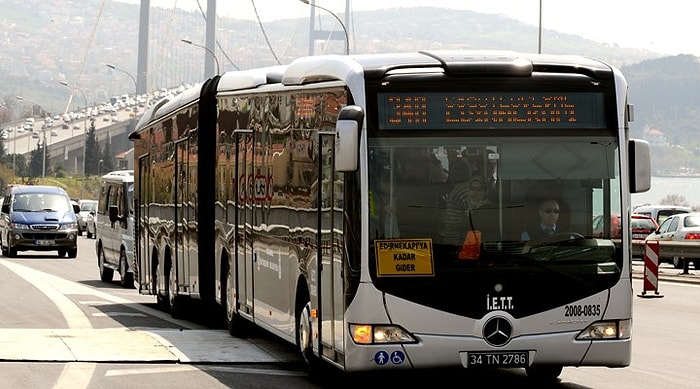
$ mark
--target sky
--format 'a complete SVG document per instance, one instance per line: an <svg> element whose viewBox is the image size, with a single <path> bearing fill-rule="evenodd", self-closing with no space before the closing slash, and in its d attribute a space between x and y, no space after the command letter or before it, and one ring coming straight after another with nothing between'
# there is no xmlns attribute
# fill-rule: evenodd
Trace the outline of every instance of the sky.
<svg viewBox="0 0 700 389"><path fill-rule="evenodd" d="M353 11L361 11L392 8L426 6L473 11L482 13L503 15L534 26L539 26L541 3L542 28L579 36L603 43L613 44L627 48L641 48L668 55L689 54L700 56L700 24L696 13L688 9L693 0L668 0L662 1L636 0L349 0ZM256 19L253 3L261 21L308 17L309 13L308 6L297 0L219 0L216 4L218 15L247 19ZM188 10L198 10L197 0L151 0L151 5L169 8L176 6ZM316 4L338 14L344 13L346 0L315 0ZM140 0L114 0L136 4ZM208 0L198 0L204 10Z"/></svg>

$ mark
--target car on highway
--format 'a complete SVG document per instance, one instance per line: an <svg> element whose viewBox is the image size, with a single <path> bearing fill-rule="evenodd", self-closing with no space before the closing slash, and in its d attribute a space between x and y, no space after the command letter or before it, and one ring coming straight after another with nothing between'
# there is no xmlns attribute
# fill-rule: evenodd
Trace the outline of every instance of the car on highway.
<svg viewBox="0 0 700 389"><path fill-rule="evenodd" d="M659 228L645 238L645 242L654 241L669 241L683 243L700 246L700 212L690 212L688 213L675 214L666 218L659 226ZM685 261L692 262L696 269L700 269L700 258L666 257L660 253L659 260L663 262L671 262L676 269L682 269Z"/></svg>
<svg viewBox="0 0 700 389"><path fill-rule="evenodd" d="M87 218L91 211L95 211L97 206L97 200L83 199L78 201L80 211L77 215L78 217L78 235L82 235L83 232L86 231L87 222Z"/></svg>
<svg viewBox="0 0 700 389"><path fill-rule="evenodd" d="M658 224L660 224L668 217L675 214L692 212L691 208L686 206L682 206L666 204L655 204L653 205L645 205L634 208L633 213L636 214L641 214L650 216L655 219Z"/></svg>
<svg viewBox="0 0 700 389"><path fill-rule="evenodd" d="M644 241L647 236L655 231L659 226L653 218L647 215L639 214L632 214L630 217L630 230L632 242L632 253L633 257L639 257L643 256L644 248ZM622 230L621 225L621 215L612 213L610 223L610 239L621 239ZM604 237L604 227L603 223L604 219L602 215L598 215L593 220L593 237Z"/></svg>
<svg viewBox="0 0 700 389"><path fill-rule="evenodd" d="M86 237L89 239L95 239L96 237L96 209L91 211L87 214L87 215L85 219L86 223L86 229L85 227ZM100 206L96 205L96 208Z"/></svg>
<svg viewBox="0 0 700 389"><path fill-rule="evenodd" d="M650 234L656 230L659 226L651 216L640 214L631 214L630 227L633 240L643 240ZM610 239L621 239L622 229L621 216L618 214L612 214L610 222ZM598 215L593 220L593 237L604 237L604 227L603 222L604 220L602 215Z"/></svg>
<svg viewBox="0 0 700 389"><path fill-rule="evenodd" d="M122 287L134 288L135 273L136 269L134 265L134 170L120 170L110 172L102 177L97 209L95 214L96 240L95 247L101 282L111 282L115 271L119 273Z"/></svg>
<svg viewBox="0 0 700 389"><path fill-rule="evenodd" d="M16 257L19 251L57 251L59 257L77 258L77 219L76 214L79 210L73 206L67 193L61 188L53 186L33 185L15 185L8 188L5 194L0 211L0 245L3 255L10 257Z"/></svg>

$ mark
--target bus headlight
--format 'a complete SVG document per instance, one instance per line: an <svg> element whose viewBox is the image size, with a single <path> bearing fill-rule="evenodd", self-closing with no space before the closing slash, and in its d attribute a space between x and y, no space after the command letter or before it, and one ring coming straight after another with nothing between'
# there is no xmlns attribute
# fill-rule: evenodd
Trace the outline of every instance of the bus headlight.
<svg viewBox="0 0 700 389"><path fill-rule="evenodd" d="M590 325L586 328L577 336L576 340L594 340L617 339L628 339L631 335L631 319L627 319L623 320L613 320L596 322Z"/></svg>
<svg viewBox="0 0 700 389"><path fill-rule="evenodd" d="M350 324L349 327L351 336L354 342L358 344L363 344L367 345L372 344L412 343L417 343L417 341L409 332L398 326L392 325L379 325L357 324Z"/></svg>

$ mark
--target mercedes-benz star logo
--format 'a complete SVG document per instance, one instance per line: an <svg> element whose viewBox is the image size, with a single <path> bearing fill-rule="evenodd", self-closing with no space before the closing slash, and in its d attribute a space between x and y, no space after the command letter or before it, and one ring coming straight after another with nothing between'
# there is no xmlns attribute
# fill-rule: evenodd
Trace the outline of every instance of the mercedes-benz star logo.
<svg viewBox="0 0 700 389"><path fill-rule="evenodd" d="M497 346L502 346L508 343L511 338L512 332L512 325L505 317L497 316L488 320L483 327L483 337L490 345Z"/></svg>

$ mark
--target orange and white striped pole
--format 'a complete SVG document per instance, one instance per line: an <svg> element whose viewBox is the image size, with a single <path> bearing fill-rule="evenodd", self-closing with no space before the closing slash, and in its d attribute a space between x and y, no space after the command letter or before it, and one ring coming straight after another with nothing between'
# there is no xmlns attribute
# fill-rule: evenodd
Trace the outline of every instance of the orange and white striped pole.
<svg viewBox="0 0 700 389"><path fill-rule="evenodd" d="M659 293L658 289L659 273L659 249L660 245L658 241L646 241L644 248L644 276L643 289L642 293L637 296L642 297L663 297L663 295ZM654 290L654 294L646 293Z"/></svg>

